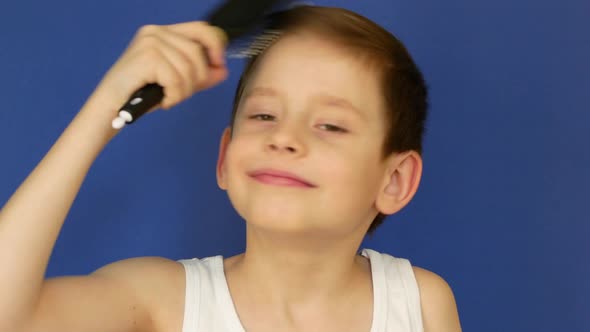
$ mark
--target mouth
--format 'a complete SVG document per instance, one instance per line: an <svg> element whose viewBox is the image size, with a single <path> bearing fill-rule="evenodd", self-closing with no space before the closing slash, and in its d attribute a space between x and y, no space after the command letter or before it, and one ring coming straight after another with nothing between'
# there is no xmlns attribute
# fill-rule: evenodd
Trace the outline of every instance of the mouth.
<svg viewBox="0 0 590 332"><path fill-rule="evenodd" d="M316 187L315 185L295 174L289 172L272 169L262 169L247 173L250 177L259 182L272 185L283 186L295 187L310 188Z"/></svg>

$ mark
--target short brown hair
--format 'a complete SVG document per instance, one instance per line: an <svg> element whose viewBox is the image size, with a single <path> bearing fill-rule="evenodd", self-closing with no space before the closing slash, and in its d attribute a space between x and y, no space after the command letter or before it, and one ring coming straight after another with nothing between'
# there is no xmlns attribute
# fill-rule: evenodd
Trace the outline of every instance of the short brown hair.
<svg viewBox="0 0 590 332"><path fill-rule="evenodd" d="M346 48L349 53L362 61L378 74L387 111L386 116L388 126L382 149L383 159L391 154L412 150L422 154L422 143L428 106L428 90L422 74L405 47L395 36L374 22L356 13L340 8L313 6L300 6L273 15L272 27L284 33L299 31L310 31L317 35ZM257 54L248 61L239 81L234 100L230 125L233 126L243 91L254 69L261 54ZM367 232L371 233L382 223L386 216L378 212Z"/></svg>

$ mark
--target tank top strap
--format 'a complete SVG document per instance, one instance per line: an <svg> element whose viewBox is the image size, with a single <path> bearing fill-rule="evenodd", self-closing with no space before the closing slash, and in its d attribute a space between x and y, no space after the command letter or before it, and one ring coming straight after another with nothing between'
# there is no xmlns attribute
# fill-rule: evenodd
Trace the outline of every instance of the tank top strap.
<svg viewBox="0 0 590 332"><path fill-rule="evenodd" d="M195 328L199 325L200 300L202 297L200 293L201 288L201 265L199 259L194 258L192 259L179 260L178 262L184 266L185 270L185 296L184 315L182 332L195 332Z"/></svg>
<svg viewBox="0 0 590 332"><path fill-rule="evenodd" d="M200 259L178 260L185 268L186 283L185 288L185 302L183 326L182 332L221 331L243 332L232 303L225 279L223 268L223 257L219 255Z"/></svg>
<svg viewBox="0 0 590 332"><path fill-rule="evenodd" d="M374 291L374 302L377 307L376 310L385 311L384 314L373 316L383 321L374 321L372 332L406 331L413 332L423 332L423 325L421 312L420 297L417 282L410 261L406 259L394 257L390 255L369 249L363 249L361 254L369 259L371 263L371 267Z"/></svg>

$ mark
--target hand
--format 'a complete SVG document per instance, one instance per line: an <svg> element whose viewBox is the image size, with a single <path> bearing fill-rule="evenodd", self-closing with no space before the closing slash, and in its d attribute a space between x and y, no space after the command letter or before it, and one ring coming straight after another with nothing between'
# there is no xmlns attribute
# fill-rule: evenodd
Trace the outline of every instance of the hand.
<svg viewBox="0 0 590 332"><path fill-rule="evenodd" d="M121 107L135 91L149 83L157 83L164 88L164 97L160 105L154 108L169 109L199 91L215 86L227 78L228 72L225 62L226 35L222 30L207 23L200 21L161 26L155 25L147 25L140 28L126 50L106 74L96 89L94 95L110 105Z"/></svg>

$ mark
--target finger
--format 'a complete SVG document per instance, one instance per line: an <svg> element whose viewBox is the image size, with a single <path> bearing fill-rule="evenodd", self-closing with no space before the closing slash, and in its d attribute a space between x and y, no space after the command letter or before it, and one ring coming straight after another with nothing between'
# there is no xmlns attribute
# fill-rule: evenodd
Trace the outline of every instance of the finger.
<svg viewBox="0 0 590 332"><path fill-rule="evenodd" d="M133 62L139 64L139 69L151 74L146 76L144 79L149 81L143 83L157 83L164 88L164 97L162 101L162 107L166 109L186 98L192 91L190 74L193 70L189 60L163 39L160 34L153 34L143 36L136 41L133 53L138 60Z"/></svg>
<svg viewBox="0 0 590 332"><path fill-rule="evenodd" d="M154 25L141 27L125 52L114 67L122 69L127 72L117 83L121 88L114 89L114 94L123 91L135 91L145 84L152 83L159 83L164 89L164 98L161 103L163 109L168 109L185 99L197 90L205 89L216 85L227 77L227 68L213 64L208 65L202 50L195 41L198 37L176 33L183 38L175 38L165 33L166 27ZM198 83L202 77L206 82L197 89L190 89L185 86L195 87L193 76L196 71ZM216 34L215 29L208 27L207 34ZM214 37L223 44L223 39L218 35ZM142 79L135 81L125 78L134 77ZM189 40L189 44L179 41L183 39ZM191 25L206 26L206 23L194 24ZM207 73L208 69L211 74L199 75L199 73ZM117 72L113 67L111 71ZM194 53L199 54L194 58Z"/></svg>
<svg viewBox="0 0 590 332"><path fill-rule="evenodd" d="M209 63L204 54L203 46L199 43L180 33L176 32L166 26L148 25L143 27L138 31L136 44L141 44L143 40L150 40L155 39L170 46L170 48L164 48L161 50L172 64L178 64L178 70L185 79L188 85L184 88L186 99L196 91L203 88L208 80L208 75ZM172 52L172 48L185 57L186 61L190 61L191 69L187 66L182 59ZM160 47L156 44L155 47ZM137 46L136 48L142 48Z"/></svg>
<svg viewBox="0 0 590 332"><path fill-rule="evenodd" d="M192 82L191 89L192 89L191 94L203 86L204 82L208 81L209 73L209 60L205 53L204 47L200 44L189 39L183 35L174 32L169 29L164 29L163 34L165 40L185 56L190 62L193 69L191 73L191 78Z"/></svg>
<svg viewBox="0 0 590 332"><path fill-rule="evenodd" d="M201 44L205 47L212 64L220 66L225 64L225 50L227 42L227 37L224 31L217 27L209 25L207 22L200 21L198 22L190 22L168 25L167 27L172 30L187 37L188 38Z"/></svg>
<svg viewBox="0 0 590 332"><path fill-rule="evenodd" d="M169 31L164 30L159 36L162 42L162 53L175 68L182 78L182 85L184 93L184 99L189 97L197 90L199 83L204 79L200 76L207 76L207 65L203 53L202 46L181 36Z"/></svg>

